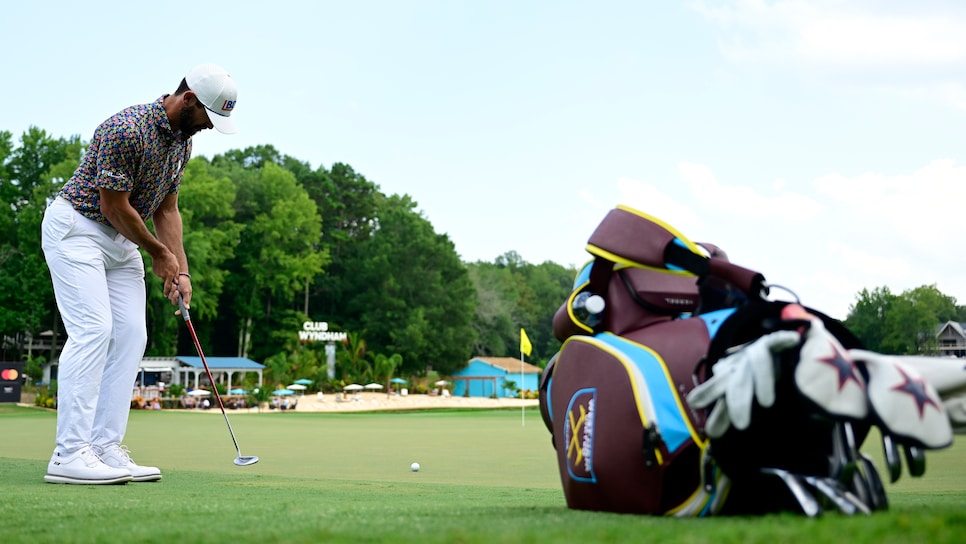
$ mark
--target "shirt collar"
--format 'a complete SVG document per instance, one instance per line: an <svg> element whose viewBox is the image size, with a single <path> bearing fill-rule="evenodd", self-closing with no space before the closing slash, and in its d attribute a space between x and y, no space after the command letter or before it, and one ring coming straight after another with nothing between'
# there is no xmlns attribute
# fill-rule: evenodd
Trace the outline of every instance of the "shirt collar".
<svg viewBox="0 0 966 544"><path fill-rule="evenodd" d="M155 117L155 121L162 133L165 137L174 140L178 140L177 136L171 126L164 107L164 99L170 95L168 94L164 94L151 104L152 113Z"/></svg>

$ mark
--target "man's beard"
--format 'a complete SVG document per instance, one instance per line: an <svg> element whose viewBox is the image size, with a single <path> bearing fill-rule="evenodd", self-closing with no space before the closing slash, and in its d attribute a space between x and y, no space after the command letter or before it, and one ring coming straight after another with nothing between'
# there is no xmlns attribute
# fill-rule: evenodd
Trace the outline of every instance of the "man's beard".
<svg viewBox="0 0 966 544"><path fill-rule="evenodd" d="M195 134L207 127L202 124L191 125L191 113L190 108L182 108L179 118L179 131L181 135L181 140L186 142L189 139Z"/></svg>

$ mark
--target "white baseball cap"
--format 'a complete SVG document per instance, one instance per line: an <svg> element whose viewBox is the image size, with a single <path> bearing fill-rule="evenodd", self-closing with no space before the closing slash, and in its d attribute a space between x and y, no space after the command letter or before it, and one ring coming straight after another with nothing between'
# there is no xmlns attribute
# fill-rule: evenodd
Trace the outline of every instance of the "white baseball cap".
<svg viewBox="0 0 966 544"><path fill-rule="evenodd" d="M226 134L234 134L237 130L234 122L230 117L231 113L235 106L237 98L237 88L234 81L226 70L219 66L212 64L201 64L192 69L185 77L188 88L194 92L199 100L204 106L209 119L215 128L220 132Z"/></svg>

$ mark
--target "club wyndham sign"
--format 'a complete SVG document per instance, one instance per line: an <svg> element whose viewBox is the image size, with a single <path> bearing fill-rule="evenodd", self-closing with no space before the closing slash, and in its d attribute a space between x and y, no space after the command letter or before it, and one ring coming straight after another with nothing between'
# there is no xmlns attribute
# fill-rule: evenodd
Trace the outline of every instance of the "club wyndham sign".
<svg viewBox="0 0 966 544"><path fill-rule="evenodd" d="M298 332L300 342L344 342L347 338L347 333L343 332L329 331L328 322L317 322L307 321L303 323L303 329Z"/></svg>

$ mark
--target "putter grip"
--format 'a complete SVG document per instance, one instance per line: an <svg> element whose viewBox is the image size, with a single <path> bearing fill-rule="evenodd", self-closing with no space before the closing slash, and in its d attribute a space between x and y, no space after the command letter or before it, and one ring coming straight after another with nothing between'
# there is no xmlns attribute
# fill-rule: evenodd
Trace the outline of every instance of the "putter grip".
<svg viewBox="0 0 966 544"><path fill-rule="evenodd" d="M189 320L189 315L188 310L184 304L183 298L179 292L178 302L181 312L181 314L184 320L187 321Z"/></svg>

